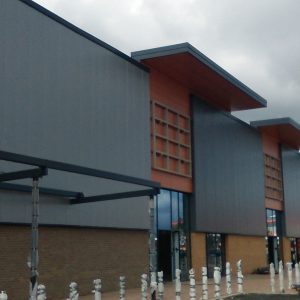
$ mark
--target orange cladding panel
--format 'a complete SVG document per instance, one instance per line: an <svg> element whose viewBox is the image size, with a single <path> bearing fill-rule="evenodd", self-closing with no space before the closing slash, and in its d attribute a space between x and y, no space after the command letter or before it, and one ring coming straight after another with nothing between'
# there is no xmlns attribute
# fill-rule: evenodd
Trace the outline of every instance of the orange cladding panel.
<svg viewBox="0 0 300 300"><path fill-rule="evenodd" d="M178 175L172 174L166 172L153 169L152 170L152 180L160 182L163 188L175 190L182 192L188 193L192 193L193 190L191 178L183 177Z"/></svg>
<svg viewBox="0 0 300 300"><path fill-rule="evenodd" d="M155 156L155 165L152 165L152 179L160 182L163 188L173 189L179 191L192 193L192 177L187 174L190 174L189 166L191 158L189 152L191 145L189 136L190 124L184 116L190 116L190 90L178 82L151 67L150 78L150 96L151 100L160 103L169 109L166 121L170 125L166 127L164 121L155 123L155 148L152 147L152 155L155 155L154 150L162 153L158 156ZM158 105L153 105L154 113L156 118L164 120L165 116L163 108ZM180 142L183 146L177 147ZM183 128L178 131L178 127ZM164 138L167 137L168 141ZM153 126L152 131L153 134ZM152 140L153 143L153 135Z"/></svg>
<svg viewBox="0 0 300 300"><path fill-rule="evenodd" d="M151 69L150 78L150 98L153 100L158 101L171 107L175 110L183 114L190 115L190 105L189 96L190 92L188 88L185 87L179 83L165 75L159 72L154 69Z"/></svg>
<svg viewBox="0 0 300 300"><path fill-rule="evenodd" d="M264 153L269 155L278 159L280 159L280 151L279 140L276 138L272 136L265 133L262 133L263 145L263 151Z"/></svg>

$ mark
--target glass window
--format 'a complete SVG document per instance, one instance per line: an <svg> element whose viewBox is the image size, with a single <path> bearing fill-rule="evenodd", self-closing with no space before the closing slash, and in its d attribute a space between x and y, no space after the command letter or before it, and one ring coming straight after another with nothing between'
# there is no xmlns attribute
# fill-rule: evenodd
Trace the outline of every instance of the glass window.
<svg viewBox="0 0 300 300"><path fill-rule="evenodd" d="M179 221L179 215L178 198L178 192L171 192L172 211L172 228L173 230L177 230L178 229Z"/></svg>
<svg viewBox="0 0 300 300"><path fill-rule="evenodd" d="M270 236L277 236L277 225L276 212L275 210L267 209L267 235Z"/></svg>
<svg viewBox="0 0 300 300"><path fill-rule="evenodd" d="M158 229L161 230L171 230L171 203L170 192L166 190L161 190L161 192L158 196L157 199L158 199L157 203L158 213Z"/></svg>

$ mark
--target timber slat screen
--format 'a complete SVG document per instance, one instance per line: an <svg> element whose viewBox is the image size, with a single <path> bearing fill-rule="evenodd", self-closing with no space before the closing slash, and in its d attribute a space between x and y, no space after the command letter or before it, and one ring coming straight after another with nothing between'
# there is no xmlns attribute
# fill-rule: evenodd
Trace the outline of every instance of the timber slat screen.
<svg viewBox="0 0 300 300"><path fill-rule="evenodd" d="M190 116L179 113L166 105L156 101L151 101L151 113L152 135L152 165L154 169L167 172L178 175L187 177L191 177L192 172L191 168L192 164L191 159L191 141L190 120Z"/></svg>
<svg viewBox="0 0 300 300"><path fill-rule="evenodd" d="M282 176L281 163L280 159L275 158L269 155L265 154L265 197L274 200L283 201L283 191Z"/></svg>

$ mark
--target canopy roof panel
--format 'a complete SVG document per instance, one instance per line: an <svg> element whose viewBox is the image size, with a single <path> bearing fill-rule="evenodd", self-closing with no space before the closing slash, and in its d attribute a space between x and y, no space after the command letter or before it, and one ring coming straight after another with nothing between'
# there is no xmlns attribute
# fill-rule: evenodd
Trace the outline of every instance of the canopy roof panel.
<svg viewBox="0 0 300 300"><path fill-rule="evenodd" d="M196 95L226 111L235 111L258 108L266 107L267 101L230 74L188 43L179 44L134 52L131 53L132 57L148 66L156 69L179 82L190 89L191 93Z"/></svg>
<svg viewBox="0 0 300 300"><path fill-rule="evenodd" d="M258 128L262 132L277 138L280 142L298 150L300 147L300 125L292 119L287 117L288 118L281 118L262 120L250 122L251 126Z"/></svg>

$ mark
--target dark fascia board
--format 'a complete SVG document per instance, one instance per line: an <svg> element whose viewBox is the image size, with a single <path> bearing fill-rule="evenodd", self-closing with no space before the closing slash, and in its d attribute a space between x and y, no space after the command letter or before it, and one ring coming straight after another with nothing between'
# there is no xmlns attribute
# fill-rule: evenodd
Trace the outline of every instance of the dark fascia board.
<svg viewBox="0 0 300 300"><path fill-rule="evenodd" d="M138 62L119 50L113 47L92 35L83 30L62 18L52 12L48 10L42 6L31 0L18 0L21 2L29 6L48 17L66 27L76 33L91 41L104 48L118 56L133 64L134 65L147 72L149 72L149 68Z"/></svg>
<svg viewBox="0 0 300 300"><path fill-rule="evenodd" d="M235 86L244 92L265 107L267 106L267 101L262 97L255 92L233 76L218 65L202 53L197 49L187 42L183 43L161 47L144 50L132 52L130 56L138 61L159 57L183 53L189 53L201 62Z"/></svg>
<svg viewBox="0 0 300 300"><path fill-rule="evenodd" d="M300 124L295 121L291 118L290 117L286 117L284 118L279 118L269 119L254 121L250 122L250 125L256 128L268 126L283 125L290 125L292 126L299 131L300 131Z"/></svg>

